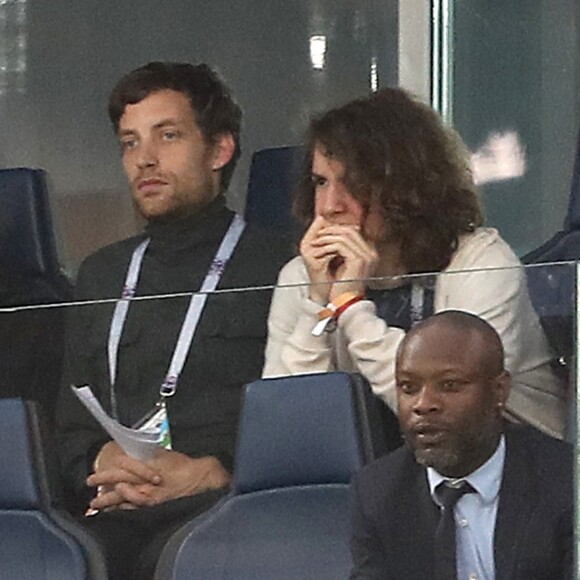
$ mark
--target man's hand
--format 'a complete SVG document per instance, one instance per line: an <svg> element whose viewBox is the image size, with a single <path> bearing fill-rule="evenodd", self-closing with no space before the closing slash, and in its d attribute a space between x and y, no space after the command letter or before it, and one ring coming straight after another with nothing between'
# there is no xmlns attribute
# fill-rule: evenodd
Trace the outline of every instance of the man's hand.
<svg viewBox="0 0 580 580"><path fill-rule="evenodd" d="M90 508L97 510L130 509L161 503L168 500L201 493L210 489L216 489L228 486L232 478L216 458L211 456L194 459L175 451L160 449L156 457L144 463L126 455L115 442L110 442L103 447L96 462L95 471L87 480L87 485L98 488L98 495L90 502Z"/></svg>
<svg viewBox="0 0 580 580"><path fill-rule="evenodd" d="M152 495L156 503L187 496L195 495L209 490L227 487L231 482L231 477L221 464L218 459L212 456L197 458L192 458L184 454L174 451L162 449L160 453L147 463L153 469L162 474L162 482L153 488L148 488L147 492Z"/></svg>
<svg viewBox="0 0 580 580"><path fill-rule="evenodd" d="M113 441L106 443L97 456L94 473L87 478L87 485L98 489L97 496L90 502L90 508L97 510L118 509L130 509L155 503L155 499L151 494L152 490L161 483L162 479L159 472L145 463L130 457Z"/></svg>
<svg viewBox="0 0 580 580"><path fill-rule="evenodd" d="M332 224L320 216L315 219L303 238L300 247L301 254L307 267L310 279L313 284L310 291L310 297L323 305L345 292L363 293L365 289L365 281L374 274L378 261L378 253L374 245L363 238L358 227L349 225Z"/></svg>

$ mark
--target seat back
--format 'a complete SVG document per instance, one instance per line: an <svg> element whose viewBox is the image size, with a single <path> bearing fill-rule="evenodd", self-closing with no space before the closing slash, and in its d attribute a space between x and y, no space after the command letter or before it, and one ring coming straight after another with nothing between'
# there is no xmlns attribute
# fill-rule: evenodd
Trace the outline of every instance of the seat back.
<svg viewBox="0 0 580 580"><path fill-rule="evenodd" d="M13 274L35 282L42 296L36 296L36 302L68 300L72 297L72 286L61 270L58 258L48 194L45 171L39 169L21 168L0 170L0 271L5 275Z"/></svg>
<svg viewBox="0 0 580 580"><path fill-rule="evenodd" d="M21 580L43 580L47 578L57 578L61 580L106 579L106 568L95 544L81 528L52 508L38 426L33 406L19 399L0 399L0 538L0 577L5 578L17 578Z"/></svg>
<svg viewBox="0 0 580 580"><path fill-rule="evenodd" d="M45 172L39 169L17 168L0 170L0 308L63 302L72 299L72 285L60 269L49 203ZM27 311L0 314L0 359L3 363L0 375L0 397L22 397L40 402L50 421L53 417L56 395L59 385L64 345L64 311L60 309L39 309Z"/></svg>
<svg viewBox="0 0 580 580"><path fill-rule="evenodd" d="M384 432L380 423L374 424L374 404L383 404L375 397L365 397L370 388L361 376L344 373L328 373L259 380L247 385L240 424L232 493L205 514L183 527L168 542L159 561L155 577L159 580L293 580L334 580L347 577L352 564L349 549L350 530L349 483L353 474L378 452L384 450Z"/></svg>
<svg viewBox="0 0 580 580"><path fill-rule="evenodd" d="M361 434L361 419L353 389L354 377L346 373L326 373L258 380L246 386L244 402L240 425L234 473L233 490L237 494L269 489L300 485L348 483L355 472L360 469L371 453Z"/></svg>
<svg viewBox="0 0 580 580"><path fill-rule="evenodd" d="M38 169L17 168L0 170L0 235L2 239L0 246L0 266L3 270L14 271L31 276L44 276L59 271L57 255L47 191L45 172Z"/></svg>
<svg viewBox="0 0 580 580"><path fill-rule="evenodd" d="M2 435L0 441L0 510L42 510L45 503L43 499L43 491L39 487L35 474L35 468L28 424L27 410L23 401L19 399L0 399L0 431Z"/></svg>
<svg viewBox="0 0 580 580"><path fill-rule="evenodd" d="M252 157L244 217L248 223L254 223L267 227L281 228L287 231L292 231L298 227L291 214L292 194L298 182L300 170L304 161L304 150L297 146L282 147L265 149L255 152Z"/></svg>
<svg viewBox="0 0 580 580"><path fill-rule="evenodd" d="M218 505L201 521L193 522L175 534L165 548L156 570L155 580L335 580L348 577L352 562L349 548L350 532L349 489L345 483L284 488L235 496Z"/></svg>

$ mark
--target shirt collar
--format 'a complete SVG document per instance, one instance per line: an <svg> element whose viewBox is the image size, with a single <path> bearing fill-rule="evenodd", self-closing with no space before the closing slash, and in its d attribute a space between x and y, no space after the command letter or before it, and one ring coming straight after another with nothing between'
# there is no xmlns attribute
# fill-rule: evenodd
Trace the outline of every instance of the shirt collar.
<svg viewBox="0 0 580 580"><path fill-rule="evenodd" d="M499 494L505 458L505 436L502 434L498 445L495 451L489 459L481 466L473 472L465 477L460 479L468 482L481 497L484 503L490 503L494 501ZM443 481L458 481L443 476L431 467L427 467L427 476L431 495L435 502L439 504L435 491L436 487Z"/></svg>

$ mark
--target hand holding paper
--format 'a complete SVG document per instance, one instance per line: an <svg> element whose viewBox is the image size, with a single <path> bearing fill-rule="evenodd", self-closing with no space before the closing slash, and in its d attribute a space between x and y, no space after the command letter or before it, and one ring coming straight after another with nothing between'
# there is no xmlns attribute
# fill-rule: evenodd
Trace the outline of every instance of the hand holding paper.
<svg viewBox="0 0 580 580"><path fill-rule="evenodd" d="M81 387L72 387L75 394L101 425L118 444L125 453L131 457L143 461L153 458L159 450L163 435L159 429L134 429L123 426L117 421L108 416L97 399L96 399L89 386L83 386Z"/></svg>

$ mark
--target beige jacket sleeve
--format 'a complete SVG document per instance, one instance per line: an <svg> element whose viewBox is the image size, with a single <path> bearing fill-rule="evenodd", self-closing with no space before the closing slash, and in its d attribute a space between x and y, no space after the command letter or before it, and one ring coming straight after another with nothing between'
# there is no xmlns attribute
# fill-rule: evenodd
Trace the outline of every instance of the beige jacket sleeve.
<svg viewBox="0 0 580 580"><path fill-rule="evenodd" d="M268 321L268 336L263 373L263 378L320 372L335 370L332 360L329 335L323 332L321 336L313 336L311 332L318 319L317 315L322 306L308 299L308 276L304 265L300 257L296 257L285 265L280 273L273 296Z"/></svg>
<svg viewBox="0 0 580 580"><path fill-rule="evenodd" d="M263 376L270 377L339 370L360 373L365 376L376 394L381 396L394 410L396 406L394 388L394 361L397 348L404 335L402 330L388 327L384 321L377 316L374 303L364 300L348 308L340 317L337 331L330 333L324 333L320 336L313 336L311 332L318 320L317 315L322 306L311 301L308 297L308 276L301 258L297 256L282 269L273 298L268 323L269 331Z"/></svg>

